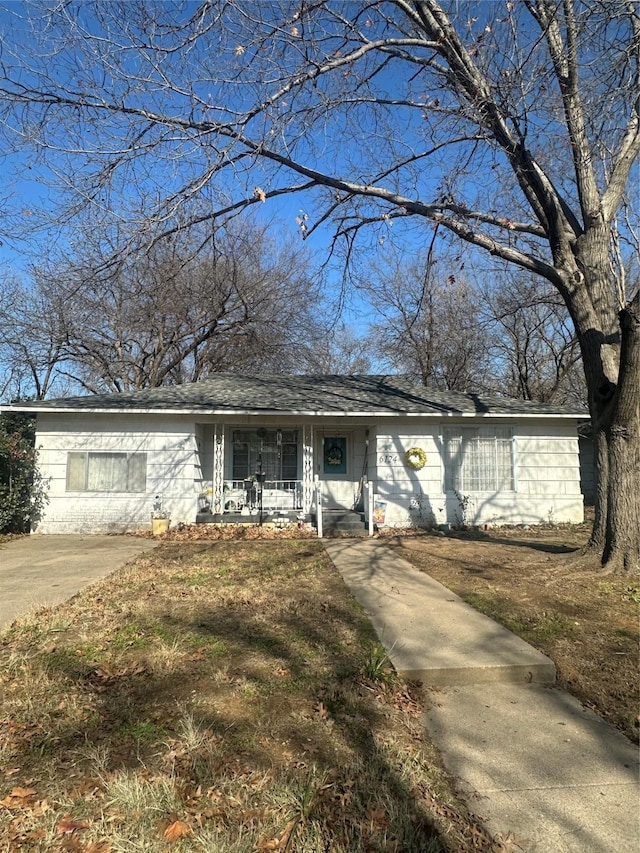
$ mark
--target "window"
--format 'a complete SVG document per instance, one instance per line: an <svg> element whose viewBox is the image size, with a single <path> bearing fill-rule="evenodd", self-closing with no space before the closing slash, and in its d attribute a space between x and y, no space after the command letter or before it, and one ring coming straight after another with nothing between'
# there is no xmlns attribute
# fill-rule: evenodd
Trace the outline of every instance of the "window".
<svg viewBox="0 0 640 853"><path fill-rule="evenodd" d="M67 474L66 491L126 492L146 492L147 453L100 452L70 452L67 456Z"/></svg>
<svg viewBox="0 0 640 853"><path fill-rule="evenodd" d="M232 437L232 480L238 481L255 476L260 462L267 481L295 481L298 476L298 430L269 430L262 428L254 431L244 430L234 430Z"/></svg>
<svg viewBox="0 0 640 853"><path fill-rule="evenodd" d="M444 429L445 491L450 492L456 491L461 493L510 490L514 490L513 444L511 428L506 427L453 427Z"/></svg>

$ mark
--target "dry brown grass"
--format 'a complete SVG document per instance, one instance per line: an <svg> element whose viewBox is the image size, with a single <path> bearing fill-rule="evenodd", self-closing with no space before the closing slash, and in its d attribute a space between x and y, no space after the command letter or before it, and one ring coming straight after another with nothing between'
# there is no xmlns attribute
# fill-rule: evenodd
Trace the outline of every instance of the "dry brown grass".
<svg viewBox="0 0 640 853"><path fill-rule="evenodd" d="M105 853L166 850L247 853L265 850L339 853L497 850L457 799L420 722L421 698L416 688L401 683L388 668L372 630L318 542L307 540L283 541L166 542L65 605L15 624L0 641L0 850Z"/></svg>
<svg viewBox="0 0 640 853"><path fill-rule="evenodd" d="M504 528L486 532L460 532L450 536L420 535L385 538L403 556L483 612L491 616L549 656L556 663L558 683L622 731L634 742L638 741L640 686L638 675L640 580L637 576L614 576L585 571L573 556L588 539L590 524L575 526L544 527L528 529Z"/></svg>

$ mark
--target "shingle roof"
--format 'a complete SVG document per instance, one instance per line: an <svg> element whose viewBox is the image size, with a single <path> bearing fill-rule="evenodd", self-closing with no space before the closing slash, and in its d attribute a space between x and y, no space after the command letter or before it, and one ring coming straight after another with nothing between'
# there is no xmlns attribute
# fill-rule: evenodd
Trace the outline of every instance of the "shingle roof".
<svg viewBox="0 0 640 853"><path fill-rule="evenodd" d="M130 412L163 411L213 413L338 414L423 415L491 415L586 416L574 408L466 393L433 391L397 375L265 375L217 374L199 382L130 392L101 394L21 403L11 408L26 411L115 411Z"/></svg>

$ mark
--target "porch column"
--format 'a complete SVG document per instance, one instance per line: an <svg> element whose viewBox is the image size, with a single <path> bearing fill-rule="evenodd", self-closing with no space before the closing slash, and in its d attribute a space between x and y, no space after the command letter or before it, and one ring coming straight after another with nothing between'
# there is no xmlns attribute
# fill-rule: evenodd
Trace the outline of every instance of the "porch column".
<svg viewBox="0 0 640 853"><path fill-rule="evenodd" d="M305 424L302 429L303 445L303 469L302 473L303 489L303 508L305 513L311 512L314 495L313 445L314 433L312 424Z"/></svg>
<svg viewBox="0 0 640 853"><path fill-rule="evenodd" d="M212 509L213 513L222 513L224 509L224 437L225 431L224 424L214 424L214 440L212 498Z"/></svg>

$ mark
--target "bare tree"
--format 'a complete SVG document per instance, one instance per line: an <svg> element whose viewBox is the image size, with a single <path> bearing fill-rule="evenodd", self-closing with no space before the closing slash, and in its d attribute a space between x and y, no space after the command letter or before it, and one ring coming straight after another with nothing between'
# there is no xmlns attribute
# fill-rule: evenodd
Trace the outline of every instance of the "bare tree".
<svg viewBox="0 0 640 853"><path fill-rule="evenodd" d="M358 285L373 307L377 319L371 326L372 346L377 358L392 369L413 375L426 386L440 390L481 391L521 399L584 405L587 396L578 343L565 307L558 293L540 278L505 275L475 267L473 280L466 278L460 258L446 253L436 258L430 253L409 259L393 254L382 264L376 265Z"/></svg>
<svg viewBox="0 0 640 853"><path fill-rule="evenodd" d="M302 365L303 370L310 373L350 375L361 374L367 374L371 372L373 360L371 340L366 334L358 335L351 327L342 322L332 324L322 333L313 347L309 349Z"/></svg>
<svg viewBox="0 0 640 853"><path fill-rule="evenodd" d="M481 324L481 296L464 277L451 271L460 266L444 255L436 259L431 251L410 260L395 253L386 254L383 262L374 266L358 284L373 306L375 319L372 325L372 339L378 358L395 370L415 376L424 385L438 390L489 391L491 370L486 331Z"/></svg>
<svg viewBox="0 0 640 853"><path fill-rule="evenodd" d="M483 286L484 315L486 328L491 330L490 350L498 383L505 393L516 398L543 402L584 405L587 395L578 342L569 316L559 294L540 278L507 276L492 287Z"/></svg>
<svg viewBox="0 0 640 853"><path fill-rule="evenodd" d="M596 518L591 543L609 569L637 570L640 560L640 415L637 389L640 375L640 293L625 292L620 263L635 232L634 209L624 206L628 185L640 148L640 14L631 1L539 0L485 4L431 0L391 0L361 4L336 2L222 3L207 0L199 4L44 4L31 16L36 32L28 40L7 32L3 41L4 126L48 157L53 173L68 186L75 204L113 205L120 192L120 213L131 221L172 222L176 209L204 193L216 194L215 217L292 192L309 191L297 220L306 236L332 220L336 234L351 242L372 225L379 240L392 222L431 221L462 240L549 281L560 294L571 317L581 350L598 450ZM131 177L143 174L137 197L130 198Z"/></svg>
<svg viewBox="0 0 640 853"><path fill-rule="evenodd" d="M0 281L0 362L4 368L0 382L0 399L22 399L27 398L44 399L53 385L60 384L59 364L64 350L64 334L49 312L49 304L42 294L28 287L14 275Z"/></svg>
<svg viewBox="0 0 640 853"><path fill-rule="evenodd" d="M306 253L286 242L276 247L267 230L246 222L243 227L203 237L195 228L156 245L145 253L133 250L114 260L113 247L102 231L89 235L72 258L39 267L34 272L34 285L0 310L5 321L0 335L15 365L23 358L36 394L43 397L55 375L92 392L129 390L197 380L213 372L282 369L299 370L321 335L321 325L314 313L316 285L309 279Z"/></svg>

